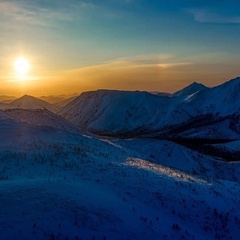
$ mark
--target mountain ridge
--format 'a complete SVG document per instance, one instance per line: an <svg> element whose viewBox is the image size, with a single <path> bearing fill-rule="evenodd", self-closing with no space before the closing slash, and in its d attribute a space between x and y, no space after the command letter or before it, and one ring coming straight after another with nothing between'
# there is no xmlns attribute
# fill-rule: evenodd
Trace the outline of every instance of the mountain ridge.
<svg viewBox="0 0 240 240"><path fill-rule="evenodd" d="M239 94L240 88L240 78L238 77L212 88L209 88L201 84L194 82L188 86L177 92L175 96L160 96L142 91L131 91L103 90L91 91L83 93L73 101L68 104L62 109L58 113L69 121L81 128L94 133L101 134L127 135L135 133L138 136L143 134L161 131L165 128L179 125L201 116L214 116L215 118L234 115L240 113L240 98Z"/></svg>

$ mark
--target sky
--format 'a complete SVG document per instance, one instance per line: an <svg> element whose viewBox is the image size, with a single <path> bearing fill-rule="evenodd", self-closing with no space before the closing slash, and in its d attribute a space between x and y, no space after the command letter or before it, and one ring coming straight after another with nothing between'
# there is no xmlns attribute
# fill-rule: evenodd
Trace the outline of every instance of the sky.
<svg viewBox="0 0 240 240"><path fill-rule="evenodd" d="M17 96L28 94L36 96L80 93L84 91L100 89L142 90L151 91L173 92L195 81L211 87L222 83L240 75L240 2L235 0L97 0L0 0L0 78L1 84L0 95L12 95ZM30 63L30 71L23 76L14 70L14 61L19 57L23 57Z"/></svg>

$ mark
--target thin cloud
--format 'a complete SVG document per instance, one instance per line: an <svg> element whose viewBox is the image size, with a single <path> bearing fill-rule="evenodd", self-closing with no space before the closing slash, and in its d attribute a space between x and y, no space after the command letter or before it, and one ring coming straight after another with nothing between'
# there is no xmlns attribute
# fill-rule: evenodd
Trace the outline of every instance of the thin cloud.
<svg viewBox="0 0 240 240"><path fill-rule="evenodd" d="M0 9L1 17L9 17L16 20L27 19L31 18L34 14L35 13L31 11L28 9L16 3L12 2L1 1L3 2L0 2Z"/></svg>
<svg viewBox="0 0 240 240"><path fill-rule="evenodd" d="M240 16L228 16L221 14L215 13L211 11L204 9L189 9L185 11L187 12L187 13L192 15L195 21L201 23L207 23L224 24L240 24Z"/></svg>
<svg viewBox="0 0 240 240"><path fill-rule="evenodd" d="M182 66L192 65L192 63L190 62L174 62L172 63L168 63L158 64L159 67L164 68L169 68L173 67Z"/></svg>
<svg viewBox="0 0 240 240"><path fill-rule="evenodd" d="M64 7L60 5L55 9L41 7L41 6L34 4L34 2L29 3L22 1L0 1L0 13L2 21L9 23L10 22L18 21L18 23L22 23L32 25L49 26L55 22L63 21L66 22L71 22L79 19L83 17L83 12L95 7L93 4L85 2L74 3L70 3Z"/></svg>
<svg viewBox="0 0 240 240"><path fill-rule="evenodd" d="M105 62L104 65L115 66L119 67L120 66L130 66L155 65L162 63L170 62L175 58L174 55L170 54L147 54L145 55L140 55L122 58L118 58L111 61Z"/></svg>

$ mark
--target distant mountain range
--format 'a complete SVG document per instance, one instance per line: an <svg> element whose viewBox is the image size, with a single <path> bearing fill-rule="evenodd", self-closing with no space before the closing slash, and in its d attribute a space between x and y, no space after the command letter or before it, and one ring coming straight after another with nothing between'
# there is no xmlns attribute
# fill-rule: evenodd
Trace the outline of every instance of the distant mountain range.
<svg viewBox="0 0 240 240"><path fill-rule="evenodd" d="M58 104L62 102L68 101L69 99L73 99L79 95L80 94L74 93L76 94L66 95L62 94L60 95L56 95L42 96L38 98L45 101L46 101L52 104Z"/></svg>
<svg viewBox="0 0 240 240"><path fill-rule="evenodd" d="M46 109L50 111L55 112L62 108L75 98L76 96L67 97L66 95L52 96L45 96L38 98L28 95L24 95L23 97L17 98L5 96L0 96L0 99L4 99L6 100L0 101L0 109L3 110L16 108L21 109Z"/></svg>
<svg viewBox="0 0 240 240"><path fill-rule="evenodd" d="M172 94L152 93L141 91L96 90L98 91L83 92L80 96L70 98L56 104L51 104L43 100L26 95L13 101L9 104L1 103L0 106L1 110L14 109L38 109L47 110L56 114L56 119L60 114L72 126L95 134L126 137L144 137L198 139L224 139L233 140L240 139L240 97L239 93L240 87L240 78L235 78L221 85L211 88L195 82L184 88ZM14 117L21 115L19 111ZM31 116L34 112L28 112ZM28 113L24 110L25 115ZM11 113L7 110L6 113Z"/></svg>
<svg viewBox="0 0 240 240"><path fill-rule="evenodd" d="M17 99L17 97L4 95L1 95L0 98L0 102L8 103L16 99Z"/></svg>

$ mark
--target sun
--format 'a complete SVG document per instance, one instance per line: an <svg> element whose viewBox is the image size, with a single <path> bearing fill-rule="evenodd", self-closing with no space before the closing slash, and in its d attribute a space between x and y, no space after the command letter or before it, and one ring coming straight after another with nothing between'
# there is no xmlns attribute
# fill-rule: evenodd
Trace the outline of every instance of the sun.
<svg viewBox="0 0 240 240"><path fill-rule="evenodd" d="M28 73L28 72L30 68L29 62L23 57L20 57L16 59L14 63L14 68L17 74L20 74L18 75L22 76Z"/></svg>

